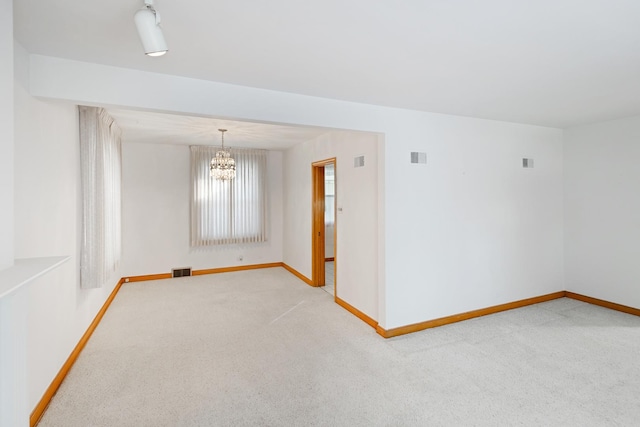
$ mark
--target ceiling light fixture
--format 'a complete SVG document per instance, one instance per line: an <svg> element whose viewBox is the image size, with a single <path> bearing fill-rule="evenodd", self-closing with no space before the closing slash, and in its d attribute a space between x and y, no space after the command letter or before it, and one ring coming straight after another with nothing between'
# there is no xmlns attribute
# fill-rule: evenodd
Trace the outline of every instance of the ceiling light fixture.
<svg viewBox="0 0 640 427"><path fill-rule="evenodd" d="M164 55L168 49L160 24L161 20L160 15L155 9L153 5L153 0L144 0L145 8L138 10L134 16L135 23L146 55L155 57Z"/></svg>
<svg viewBox="0 0 640 427"><path fill-rule="evenodd" d="M224 145L224 134L228 129L217 129L221 132L222 142L221 150L217 151L210 163L210 176L216 179L226 181L234 179L236 175L236 168L235 161L231 156L229 151L225 150Z"/></svg>

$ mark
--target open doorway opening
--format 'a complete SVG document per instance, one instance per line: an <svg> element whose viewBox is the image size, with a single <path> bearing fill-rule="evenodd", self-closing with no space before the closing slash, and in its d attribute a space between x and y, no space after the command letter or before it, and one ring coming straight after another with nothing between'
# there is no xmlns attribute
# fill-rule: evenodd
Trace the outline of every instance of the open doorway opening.
<svg viewBox="0 0 640 427"><path fill-rule="evenodd" d="M312 163L313 184L313 212L312 267L313 285L322 287L332 295L336 296L336 218L336 159L332 158Z"/></svg>
<svg viewBox="0 0 640 427"><path fill-rule="evenodd" d="M335 192L335 163L325 165L325 172L324 176L325 188L325 193L324 197L325 203L325 213L324 217L325 235L325 291L335 296L335 221L336 215Z"/></svg>

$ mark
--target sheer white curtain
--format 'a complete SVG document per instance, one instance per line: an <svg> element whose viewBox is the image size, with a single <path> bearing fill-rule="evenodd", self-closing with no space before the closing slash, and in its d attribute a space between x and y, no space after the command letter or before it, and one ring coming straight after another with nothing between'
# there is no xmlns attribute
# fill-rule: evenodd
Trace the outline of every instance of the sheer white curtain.
<svg viewBox="0 0 640 427"><path fill-rule="evenodd" d="M80 138L82 211L81 272L81 288L94 288L101 287L117 269L121 255L121 132L117 125L104 109L84 106L79 106Z"/></svg>
<svg viewBox="0 0 640 427"><path fill-rule="evenodd" d="M198 247L229 244L238 244L263 242L267 240L267 215L266 172L267 154L265 150L243 149L231 149L231 154L236 162L236 178L230 181L221 181L211 177L209 169L210 161L218 148L206 146L191 146L191 178L192 182L191 201L191 247Z"/></svg>

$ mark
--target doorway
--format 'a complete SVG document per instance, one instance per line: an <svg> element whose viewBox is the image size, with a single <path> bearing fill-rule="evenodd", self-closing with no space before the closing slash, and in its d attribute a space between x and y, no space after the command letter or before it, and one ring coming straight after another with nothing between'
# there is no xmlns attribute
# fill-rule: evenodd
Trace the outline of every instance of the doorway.
<svg viewBox="0 0 640 427"><path fill-rule="evenodd" d="M335 297L337 296L336 277L336 237L337 233L336 218L336 159L332 158L312 163L312 178L313 191L312 222L313 226L312 247L312 281L314 286L322 287Z"/></svg>

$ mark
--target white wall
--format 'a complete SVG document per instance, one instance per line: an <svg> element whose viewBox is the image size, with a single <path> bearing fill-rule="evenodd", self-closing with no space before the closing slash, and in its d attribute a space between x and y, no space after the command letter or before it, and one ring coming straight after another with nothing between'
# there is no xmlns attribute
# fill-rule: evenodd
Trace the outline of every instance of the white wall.
<svg viewBox="0 0 640 427"><path fill-rule="evenodd" d="M127 276L168 273L174 268L189 267L201 269L276 262L282 262L282 152L270 150L267 163L269 216L270 220L269 241L265 243L193 250L189 246L190 226L189 202L190 198L190 152L188 146L180 145L132 143L124 142L123 150L123 274ZM241 254L244 260L239 260Z"/></svg>
<svg viewBox="0 0 640 427"><path fill-rule="evenodd" d="M459 117L430 115L420 121L421 135L409 130L410 123L406 121L405 130L386 146L387 186L386 196L387 216L386 250L387 286L387 317L394 327L563 290L562 134L560 130ZM428 158L426 165L411 165L408 151L425 151ZM523 156L535 158L535 169L521 168Z"/></svg>
<svg viewBox="0 0 640 427"><path fill-rule="evenodd" d="M640 116L631 118L571 128L565 131L565 230L566 284L568 290L628 306L640 308L640 263L638 255L640 251Z"/></svg>
<svg viewBox="0 0 640 427"><path fill-rule="evenodd" d="M378 227L377 204L378 187L377 168L378 137L374 134L359 132L335 132L325 134L285 151L284 196L284 262L311 279L312 188L311 163L336 157L336 205L338 211L336 217L337 236L336 245L336 295L374 319L378 318L378 273L375 266L378 262ZM354 168L353 158L361 155L365 155L365 167Z"/></svg>
<svg viewBox="0 0 640 427"><path fill-rule="evenodd" d="M0 200L3 200L0 204L0 271L12 265L14 261L13 242L14 238L13 229L13 174L14 137L13 118L13 87L14 83L13 36L13 2L9 0L1 0L0 5Z"/></svg>
<svg viewBox="0 0 640 427"><path fill-rule="evenodd" d="M79 242L80 224L78 114L75 105L38 100L29 94L25 85L28 80L28 54L17 44L16 49L15 118L15 257L23 258L63 255L71 255L71 260L52 272L34 281L29 288L28 314L27 359L28 382L27 386L29 411L33 409L121 277L118 273L102 289L84 290L79 289Z"/></svg>
<svg viewBox="0 0 640 427"><path fill-rule="evenodd" d="M31 92L38 96L92 104L103 104L200 115L379 132L384 134L384 189L378 197L385 198L377 235L384 242L377 268L384 273L378 279L381 296L378 317L381 328L391 328L564 289L563 270L562 130L367 105L278 92L33 55L31 59ZM409 164L409 151L426 151L430 159L427 167L414 167ZM534 157L537 168L523 171L520 166L523 156Z"/></svg>

